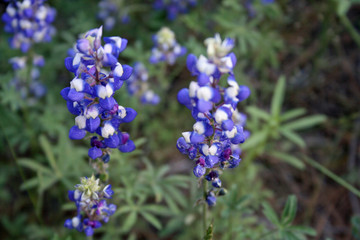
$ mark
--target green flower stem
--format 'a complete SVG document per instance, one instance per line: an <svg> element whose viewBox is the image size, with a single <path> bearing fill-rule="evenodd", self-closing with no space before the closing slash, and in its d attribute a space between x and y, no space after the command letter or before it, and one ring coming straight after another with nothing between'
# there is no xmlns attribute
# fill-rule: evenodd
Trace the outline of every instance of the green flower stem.
<svg viewBox="0 0 360 240"><path fill-rule="evenodd" d="M303 159L309 164L336 182L350 191L358 197L360 198L360 191L350 184L343 179L332 172L317 162L305 156L304 157Z"/></svg>
<svg viewBox="0 0 360 240"><path fill-rule="evenodd" d="M349 32L351 36L358 46L360 47L360 35L354 27L346 15L341 15L339 16L340 20L345 27Z"/></svg>
<svg viewBox="0 0 360 240"><path fill-rule="evenodd" d="M207 181L204 177L203 179L203 191L205 203L204 201L203 206L203 231L206 236L207 226L207 205L206 201L207 189Z"/></svg>

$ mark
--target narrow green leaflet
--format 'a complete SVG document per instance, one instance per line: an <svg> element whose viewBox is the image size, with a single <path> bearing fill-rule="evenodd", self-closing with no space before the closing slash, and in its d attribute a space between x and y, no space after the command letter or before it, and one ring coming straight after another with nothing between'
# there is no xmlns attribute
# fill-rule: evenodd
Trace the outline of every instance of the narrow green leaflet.
<svg viewBox="0 0 360 240"><path fill-rule="evenodd" d="M306 144L304 140L296 133L288 129L280 128L279 130L281 134L289 140L297 145L302 148L305 148Z"/></svg>
<svg viewBox="0 0 360 240"><path fill-rule="evenodd" d="M285 78L286 77L282 76L278 79L278 81L276 85L275 92L274 92L271 104L271 113L274 117L278 117L280 113L282 105L284 99L285 91L285 85L286 83Z"/></svg>
<svg viewBox="0 0 360 240"><path fill-rule="evenodd" d="M281 218L281 224L286 226L291 224L291 223L294 219L296 215L297 207L297 200L295 195L290 195L288 198L282 213Z"/></svg>
<svg viewBox="0 0 360 240"><path fill-rule="evenodd" d="M290 164L295 167L300 169L304 169L305 168L305 164L299 159L293 156L286 153L285 153L274 151L268 153L270 154L270 155L281 160Z"/></svg>
<svg viewBox="0 0 360 240"><path fill-rule="evenodd" d="M153 225L153 226L159 230L162 228L161 222L153 215L147 212L143 211L140 212L140 213L147 221L148 222Z"/></svg>
<svg viewBox="0 0 360 240"><path fill-rule="evenodd" d="M249 106L251 107L247 107L246 110L252 117L256 117L264 120L267 121L270 119L270 115L268 113L261 109L253 106Z"/></svg>
<svg viewBox="0 0 360 240"><path fill-rule="evenodd" d="M285 124L281 127L284 129L293 130L299 130L309 128L319 124L325 121L326 119L327 118L323 115L312 115L314 116L305 117L298 120L294 121L290 123Z"/></svg>
<svg viewBox="0 0 360 240"><path fill-rule="evenodd" d="M273 208L266 202L265 202L262 204L263 208L263 212L266 217L270 222L276 226L279 226L280 223L278 218Z"/></svg>
<svg viewBox="0 0 360 240"><path fill-rule="evenodd" d="M306 112L306 110L302 108L298 108L296 109L290 110L284 113L280 116L280 121L284 122L300 116L305 114Z"/></svg>
<svg viewBox="0 0 360 240"><path fill-rule="evenodd" d="M206 232L206 235L204 236L204 240L212 240L213 238L213 224L211 223L208 228Z"/></svg>

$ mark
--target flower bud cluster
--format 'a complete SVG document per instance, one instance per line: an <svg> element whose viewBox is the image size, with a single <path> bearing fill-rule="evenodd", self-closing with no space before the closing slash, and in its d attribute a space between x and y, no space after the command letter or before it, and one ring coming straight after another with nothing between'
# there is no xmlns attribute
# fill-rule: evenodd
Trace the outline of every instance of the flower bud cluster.
<svg viewBox="0 0 360 240"><path fill-rule="evenodd" d="M69 139L81 139L85 137L87 133L92 134L91 141L91 147L88 152L89 157L94 160L100 158L105 164L110 160L109 148L117 148L122 152L129 152L135 149L133 141L129 139L129 133L119 131L120 124L130 122L135 118L137 114L135 110L121 106L117 102L113 97L115 92L122 87L124 81L128 79L132 72L132 68L127 65L121 65L117 59L120 53L126 48L127 40L119 37L104 37L105 45L101 46L102 31L102 27L87 32L84 37L78 40L76 46L77 50L72 57L65 58L66 68L75 75L74 79L70 82L70 87L64 88L61 92L62 97L67 101L67 106L70 113L76 115L75 121L75 125L69 130Z"/></svg>
<svg viewBox="0 0 360 240"><path fill-rule="evenodd" d="M122 1L110 0L101 0L98 5L99 6L99 10L98 17L100 19L104 22L104 26L105 30L112 30L116 23L120 17L120 21L124 24L128 23L130 20L128 13L126 10L125 6L122 6Z"/></svg>
<svg viewBox="0 0 360 240"><path fill-rule="evenodd" d="M45 95L46 91L46 87L39 81L40 73L39 68L44 66L44 60L43 56L36 55L32 58L26 57L27 56L19 57L14 57L9 60L9 62L12 66L15 72L15 76L10 82L10 86L15 88L19 92L22 99L26 99L26 103L30 106L34 105L38 99Z"/></svg>
<svg viewBox="0 0 360 240"><path fill-rule="evenodd" d="M134 69L133 73L129 79L127 81L127 89L130 95L134 95L139 96L140 99L143 104L151 104L155 105L159 103L160 102L160 98L156 93L155 95L154 91L149 88L148 80L149 76L148 71L144 64L140 63L141 62L136 62L134 65Z"/></svg>
<svg viewBox="0 0 360 240"><path fill-rule="evenodd" d="M196 163L193 171L194 175L199 178L205 175L205 179L211 183L214 189L210 189L206 200L209 205L214 205L216 201L216 194L219 194L221 183L219 176L222 170L226 168L234 168L238 166L241 160L240 155L241 152L237 145L244 142L249 134L244 128L246 117L237 111L237 104L247 98L250 94L249 88L245 86L239 86L233 74L233 69L236 63L236 58L234 53L230 52L234 45L234 41L227 37L223 42L218 34L213 38L209 38L204 41L207 48L207 57L202 55L198 58L190 53L187 59L187 66L192 75L197 77L197 82L191 81L189 88L185 88L179 91L178 96L178 101L192 111L192 115L196 122L193 126L193 131L184 132L177 142L177 147L181 153L185 154ZM227 76L227 87L223 87L219 85L219 81Z"/></svg>
<svg viewBox="0 0 360 240"><path fill-rule="evenodd" d="M116 210L116 205L107 203L107 199L110 199L114 193L110 184L104 187L100 186L99 180L93 176L89 178L85 177L81 179L81 183L75 186L76 190L72 190L68 191L68 196L70 201L73 201L76 205L77 211L77 215L71 219L67 219L64 224L65 227L69 229L75 229L86 234L86 236L92 236L94 232L94 229L98 228L102 226L102 222L107 223L111 215L113 215Z"/></svg>
<svg viewBox="0 0 360 240"><path fill-rule="evenodd" d="M159 62L165 62L168 64L173 65L178 57L183 56L186 52L186 48L178 44L175 38L175 35L173 31L166 27L162 27L159 32L155 35L153 37L154 46L152 49L152 51L150 59L149 58L150 63L155 64Z"/></svg>
<svg viewBox="0 0 360 240"><path fill-rule="evenodd" d="M155 0L154 4L153 2L153 7L158 10L166 10L168 20L172 21L175 20L178 15L188 13L190 7L194 7L197 3L197 0Z"/></svg>
<svg viewBox="0 0 360 240"><path fill-rule="evenodd" d="M52 36L55 32L55 28L50 25L54 20L56 14L56 10L44 4L44 0L24 0L22 1L14 1L10 2L6 9L6 12L3 14L2 19L5 24L5 31L15 35L9 40L11 48L20 48L22 52L27 52L33 43L45 42L49 42Z"/></svg>

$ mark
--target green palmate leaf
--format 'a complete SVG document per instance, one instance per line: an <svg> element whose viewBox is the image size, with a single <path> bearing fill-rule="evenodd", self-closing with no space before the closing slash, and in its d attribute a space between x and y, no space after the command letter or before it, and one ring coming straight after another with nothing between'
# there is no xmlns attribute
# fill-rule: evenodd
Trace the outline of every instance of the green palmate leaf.
<svg viewBox="0 0 360 240"><path fill-rule="evenodd" d="M312 236L316 236L317 232L313 228L302 226L291 226L287 228L289 230L294 232L306 234Z"/></svg>
<svg viewBox="0 0 360 240"><path fill-rule="evenodd" d="M172 199L173 198L174 198L176 202L180 204L181 206L186 207L187 203L187 200L184 194L180 194L182 193L176 188L170 185L166 185L168 186L165 186L166 190L170 193Z"/></svg>
<svg viewBox="0 0 360 240"><path fill-rule="evenodd" d="M47 138L43 135L42 134L39 138L39 141L42 148L50 165L55 171L56 175L60 177L61 175L56 164L56 159L54 154L52 150L52 147Z"/></svg>
<svg viewBox="0 0 360 240"><path fill-rule="evenodd" d="M266 112L263 110L253 106L249 106L251 107L247 107L246 110L249 114L253 117L259 118L264 120L267 121L270 119L270 115Z"/></svg>
<svg viewBox="0 0 360 240"><path fill-rule="evenodd" d="M35 187L39 184L39 181L37 177L36 177L29 179L24 182L20 187L21 190L25 190Z"/></svg>
<svg viewBox="0 0 360 240"><path fill-rule="evenodd" d="M132 227L135 223L137 219L137 211L134 211L130 212L128 216L125 219L122 225L122 229L124 232L128 232Z"/></svg>
<svg viewBox="0 0 360 240"><path fill-rule="evenodd" d="M271 113L274 117L278 117L280 113L284 98L285 91L285 87L286 81L284 76L281 76L278 80L278 81L276 85L275 92L274 92L271 104Z"/></svg>
<svg viewBox="0 0 360 240"><path fill-rule="evenodd" d="M279 130L281 134L289 140L296 144L297 145L302 148L304 148L306 145L305 141L296 133L290 130L281 128Z"/></svg>
<svg viewBox="0 0 360 240"><path fill-rule="evenodd" d="M204 235L204 240L212 240L213 238L213 224L211 223L207 229L205 236Z"/></svg>
<svg viewBox="0 0 360 240"><path fill-rule="evenodd" d="M266 217L270 222L276 226L279 226L280 223L278 218L273 208L266 202L265 202L262 204L263 208L263 212Z"/></svg>
<svg viewBox="0 0 360 240"><path fill-rule="evenodd" d="M297 207L297 200L295 195L292 195L288 197L288 198L281 216L281 224L285 226L287 226L291 224L291 223L294 219L296 215Z"/></svg>
<svg viewBox="0 0 360 240"><path fill-rule="evenodd" d="M283 230L282 231L281 229L280 234L281 239L286 240L302 240L302 238L297 237L294 233L289 231Z"/></svg>
<svg viewBox="0 0 360 240"><path fill-rule="evenodd" d="M302 161L295 157L285 153L272 151L273 152L269 152L270 155L281 160L290 164L295 167L300 169L304 169L305 168L305 164Z"/></svg>
<svg viewBox="0 0 360 240"><path fill-rule="evenodd" d="M46 190L56 183L58 181L58 177L57 176L53 174L54 175L48 176L43 176L43 178L40 182L40 186L38 190L41 192L45 191Z"/></svg>
<svg viewBox="0 0 360 240"><path fill-rule="evenodd" d="M287 121L294 118L298 117L306 113L306 110L302 108L298 108L296 109L295 109L288 111L284 113L280 116L280 121L283 122Z"/></svg>
<svg viewBox="0 0 360 240"><path fill-rule="evenodd" d="M166 194L164 196L165 201L173 213L177 214L181 212L180 211L175 202L170 195Z"/></svg>
<svg viewBox="0 0 360 240"><path fill-rule="evenodd" d="M42 165L32 160L24 158L18 160L19 165L20 165L27 168L31 169L37 172L40 172L51 175L54 173L49 168L45 167Z"/></svg>
<svg viewBox="0 0 360 240"><path fill-rule="evenodd" d="M285 124L281 127L284 129L291 130L299 130L309 128L321 123L325 121L326 119L327 118L323 115L312 115L314 116L305 117L297 120L290 123Z"/></svg>
<svg viewBox="0 0 360 240"><path fill-rule="evenodd" d="M167 216L172 215L171 211L166 207L158 205L153 204L149 204L144 206L143 207L142 205L141 210L146 211L159 215Z"/></svg>
<svg viewBox="0 0 360 240"><path fill-rule="evenodd" d="M159 230L162 228L161 222L153 215L147 212L145 212L143 211L139 213L151 224L156 228Z"/></svg>

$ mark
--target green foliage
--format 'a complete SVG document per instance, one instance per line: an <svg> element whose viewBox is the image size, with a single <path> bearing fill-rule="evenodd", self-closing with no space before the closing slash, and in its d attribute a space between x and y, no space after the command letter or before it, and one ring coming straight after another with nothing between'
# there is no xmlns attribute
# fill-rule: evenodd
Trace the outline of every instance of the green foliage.
<svg viewBox="0 0 360 240"><path fill-rule="evenodd" d="M316 231L312 228L301 226L293 226L292 223L296 215L297 207L297 201L295 196L293 195L288 197L283 210L281 216L278 216L273 208L267 203L263 203L263 213L268 220L273 226L275 228L262 235L259 239L272 239L276 236L278 236L274 238L282 239L295 240L300 240L307 239L306 235L312 236L316 236Z"/></svg>
<svg viewBox="0 0 360 240"><path fill-rule="evenodd" d="M210 224L208 228L207 229L206 234L203 239L206 240L212 240L213 238L213 224Z"/></svg>
<svg viewBox="0 0 360 240"><path fill-rule="evenodd" d="M326 117L323 115L316 115L298 118L307 112L303 108L289 110L289 111L282 113L282 107L284 102L286 86L286 81L284 77L280 77L275 87L271 103L270 113L267 112L255 106L250 106L246 109L250 116L251 120L248 125L250 130L255 132L241 147L246 150L251 149L259 155L265 153L273 157L286 162L300 169L304 169L305 166L303 162L294 155L287 153L285 149L274 149L272 143L278 141L287 141L301 148L306 148L306 143L297 131L311 128L325 121ZM284 144L279 145L284 147Z"/></svg>
<svg viewBox="0 0 360 240"><path fill-rule="evenodd" d="M176 239L180 240L197 239L234 239L238 240L255 239L306 239L317 234L312 228L294 225L295 222L315 220L315 214L296 218L297 202L295 195L289 196L282 211L276 207L289 192L282 183L267 181L276 175L276 181L284 180L273 172L273 160L283 162L303 171L309 165L358 196L360 192L356 188L312 158L312 147L307 137L319 135L316 127L323 123L330 136L339 138L336 142L331 140L316 147L316 159L323 159L329 148L344 151L343 143L347 144L353 133L349 131L358 115L357 110L340 117L342 121L336 121L322 114L306 115L310 113L327 112L320 106L309 107L310 103L298 101L295 96L300 93L302 98L315 97L308 89L317 90L324 88L321 82L322 75L326 76L326 88L331 85L328 69L338 61L347 66L351 60L347 54L349 48L338 43L349 42L349 36L340 34L347 30L353 40L360 45L360 39L356 24L350 21L357 18L350 10L359 0L334 0L326 3L318 2L295 1L297 5L293 6L281 1L265 5L259 0L252 1L253 14L243 1L233 0L213 1L198 0L198 6L171 22L167 21L165 11L155 11L149 2L137 1L122 1L131 17L130 24L119 24L110 32L104 32L103 36L120 36L128 39L128 47L120 56L120 63L132 65L136 61L142 61L149 69L150 80L163 101L157 106L143 105L127 93L125 85L115 96L120 104L134 108L138 113L136 120L130 124L123 124L134 140L137 148L134 152L125 154L113 149L108 171L109 181L115 191L115 196L110 201L119 207L108 223L96 231L94 239L110 240L115 239ZM57 34L50 43L35 45L35 52L44 55L46 64L41 71L41 80L48 88L47 95L31 106L10 83L14 75L12 70L7 62L9 58L22 55L21 51L9 49L6 40L0 42L1 61L0 72L0 152L3 160L0 164L1 239L67 240L84 238L84 234L64 229L63 221L73 215L76 206L66 198L67 190L73 190L80 177L92 175L91 165L87 153L89 145L88 141L70 141L67 134L74 120L59 92L68 85L73 76L64 68L64 58L80 34L104 24L97 19L98 1L92 0L73 1L49 1L57 10ZM194 203L204 194L198 189L196 180L190 173L194 163L178 153L175 140L194 123L191 114L178 104L176 97L178 90L189 85L190 81L195 80L186 69L184 56L173 66L148 64L152 44L151 37L165 24L175 32L179 43L187 47L188 52L198 56L207 52L202 41L218 32L222 38L230 37L235 39L234 51L238 59L234 74L240 85L249 85L253 94L246 102L249 119L245 128L251 132L251 136L242 146L242 161L238 169L227 169L221 180L227 188L227 194L218 199L216 207L209 210L207 222L211 222L204 236L200 219L202 212ZM351 219L351 230L354 239L360 239L360 221L358 215ZM312 71L300 85L295 78L296 72L305 72L309 64ZM313 59L302 59L312 44L320 44L321 48L315 48ZM344 169L343 157L340 166L332 162L337 173ZM299 15L297 6L306 5ZM334 52L345 57L333 59ZM325 73L320 71L322 64L327 66ZM351 184L359 183L355 174ZM295 60L295 71L289 60ZM347 103L345 96L340 96L341 101ZM321 19L319 23L312 22L315 18ZM289 171L287 175L292 177L293 172ZM307 12L315 10L312 15ZM273 204L267 203L270 198Z"/></svg>

